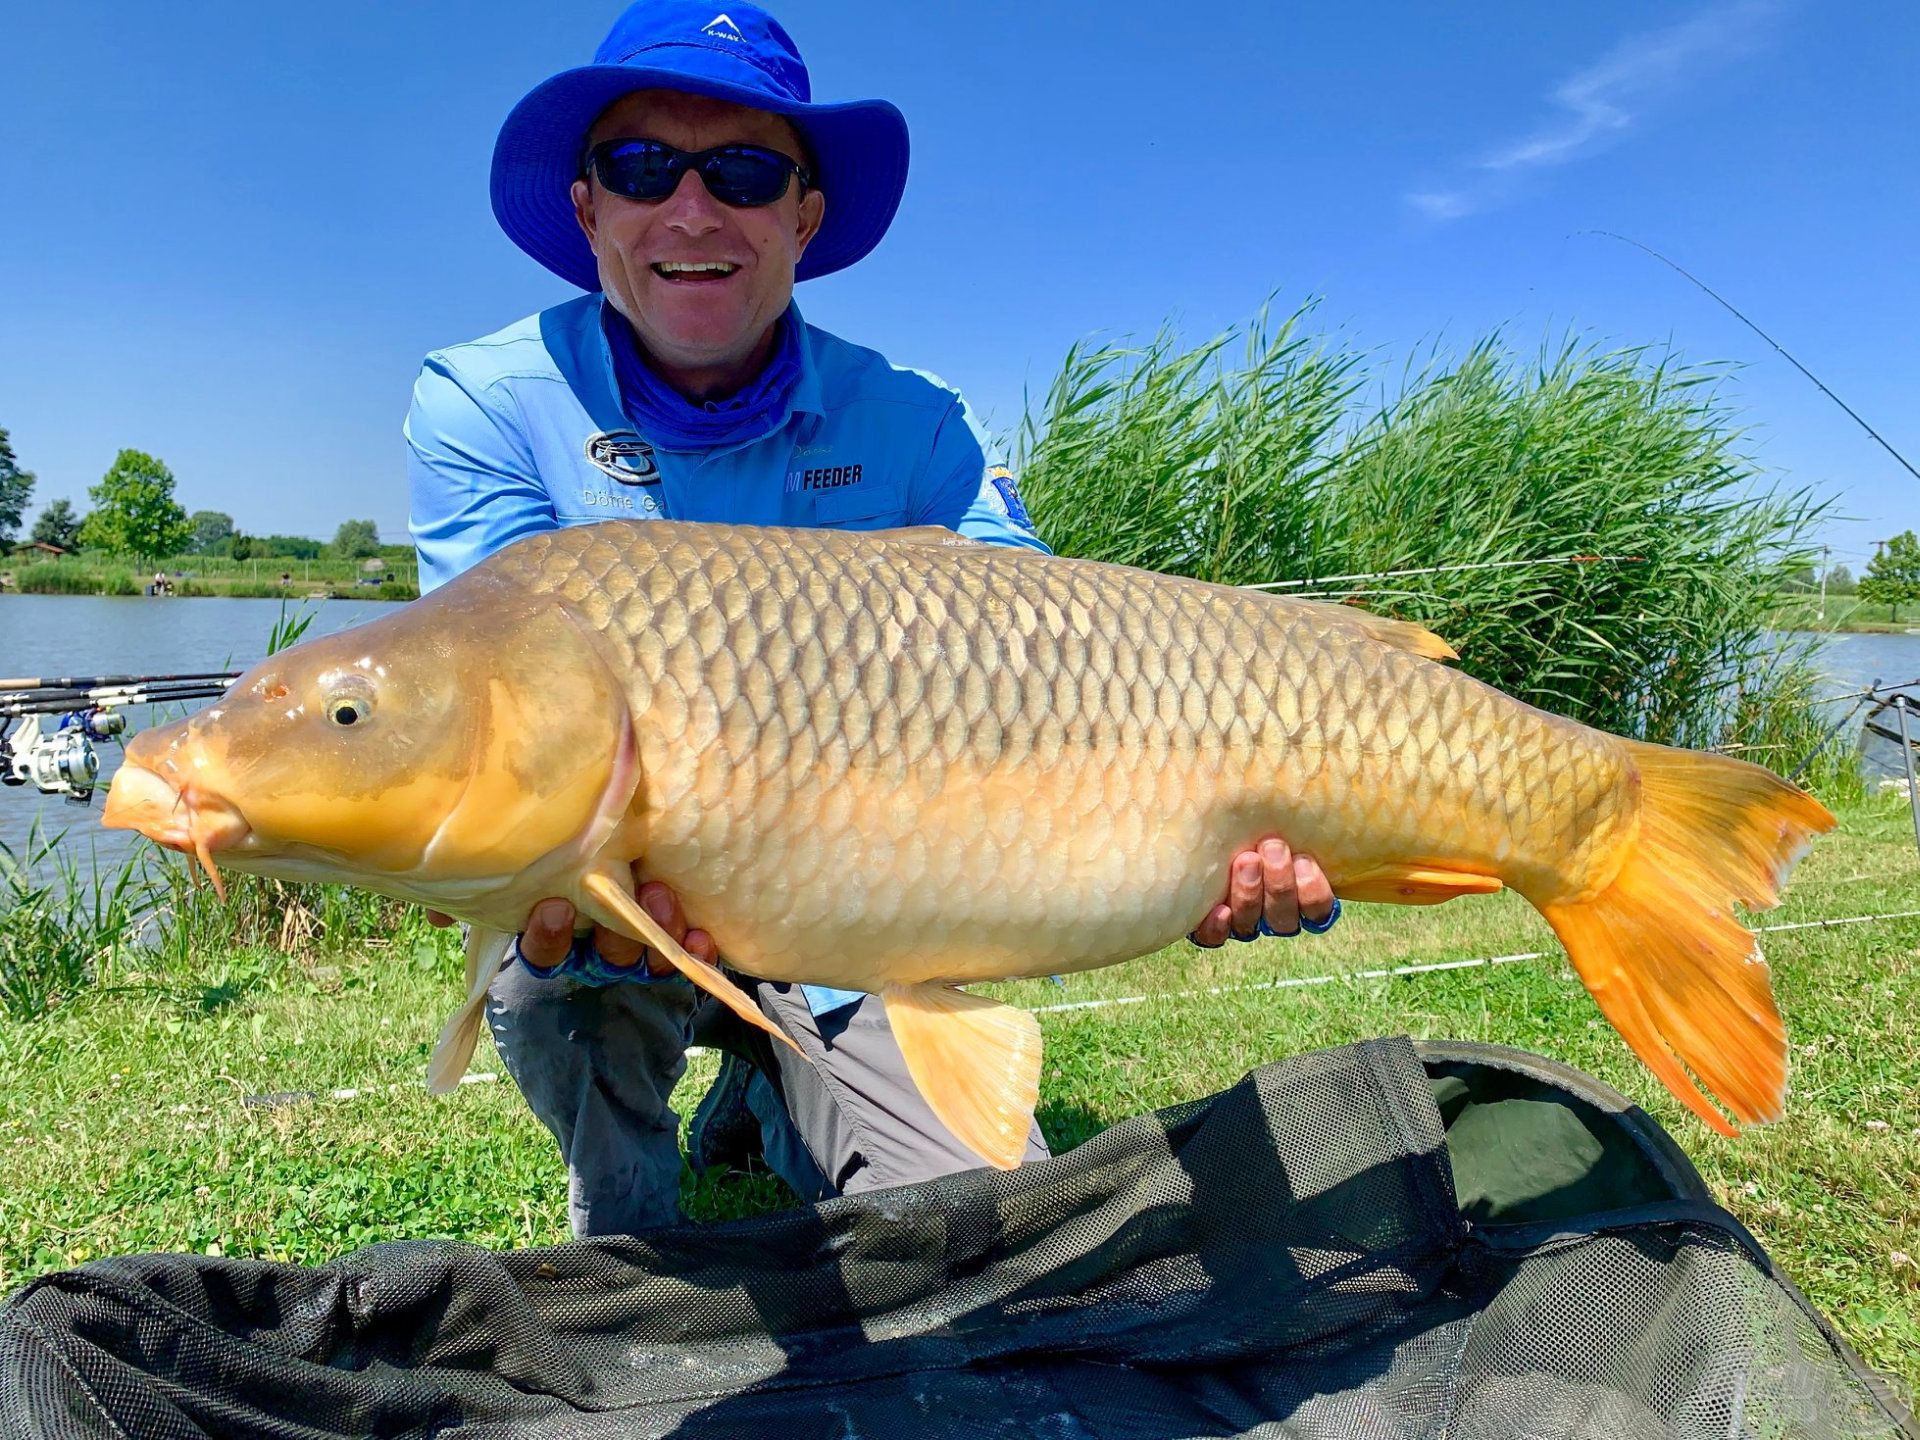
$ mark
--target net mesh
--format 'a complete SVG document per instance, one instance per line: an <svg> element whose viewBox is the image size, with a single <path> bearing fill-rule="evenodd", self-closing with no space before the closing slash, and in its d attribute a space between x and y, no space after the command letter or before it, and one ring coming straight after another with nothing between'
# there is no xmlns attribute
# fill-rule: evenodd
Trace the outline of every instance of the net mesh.
<svg viewBox="0 0 1920 1440"><path fill-rule="evenodd" d="M115 1258L39 1279L0 1310L0 1434L47 1437L589 1437L1041 1437L1045 1440L1174 1440L1178 1437L1590 1437L1910 1435L1905 1413L1784 1281L1730 1215L1666 1188L1628 1210L1503 1225L1470 1224L1456 1203L1445 1133L1428 1071L1403 1039L1371 1042L1268 1065L1221 1095L1118 1125L1069 1154L1007 1174L984 1171L739 1222L504 1254L439 1241L379 1245L319 1268L185 1256Z"/></svg>

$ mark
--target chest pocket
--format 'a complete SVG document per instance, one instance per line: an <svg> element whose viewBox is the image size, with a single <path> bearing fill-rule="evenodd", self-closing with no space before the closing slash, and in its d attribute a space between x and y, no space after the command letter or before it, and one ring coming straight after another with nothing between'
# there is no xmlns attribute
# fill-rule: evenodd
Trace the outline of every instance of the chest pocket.
<svg viewBox="0 0 1920 1440"><path fill-rule="evenodd" d="M812 522L823 527L864 530L898 527L906 524L906 494L904 485L874 481L837 490L819 493L813 496Z"/></svg>

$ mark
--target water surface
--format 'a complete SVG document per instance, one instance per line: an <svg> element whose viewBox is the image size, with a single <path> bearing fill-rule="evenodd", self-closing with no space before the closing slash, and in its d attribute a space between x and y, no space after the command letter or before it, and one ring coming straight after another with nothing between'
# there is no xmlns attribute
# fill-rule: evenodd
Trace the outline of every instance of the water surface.
<svg viewBox="0 0 1920 1440"><path fill-rule="evenodd" d="M0 594L0 678L118 674L161 674L244 668L263 656L284 602L274 599L101 597ZM99 745L100 787L90 805L82 806L23 787L0 787L0 842L18 850L36 819L43 829L65 829L84 869L87 841L92 838L104 863L111 863L145 840L128 832L102 830L98 819L105 788L120 760L119 744ZM285 602L288 615L313 614L307 637L332 633L391 612L392 603L352 600ZM126 709L129 734L192 712L210 701L164 706L137 706Z"/></svg>

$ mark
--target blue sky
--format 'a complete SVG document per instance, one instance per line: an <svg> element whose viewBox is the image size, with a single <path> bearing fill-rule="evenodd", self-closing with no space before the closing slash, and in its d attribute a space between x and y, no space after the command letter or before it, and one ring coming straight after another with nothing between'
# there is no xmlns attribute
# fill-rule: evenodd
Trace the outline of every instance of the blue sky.
<svg viewBox="0 0 1920 1440"><path fill-rule="evenodd" d="M1379 353L1387 369L1431 342L1461 343L1497 327L1525 350L1569 329L1607 343L1671 344L1686 358L1746 362L1730 392L1772 471L1842 500L1827 537L1855 569L1874 539L1920 523L1920 484L1711 300L1635 249L1577 232L1615 230L1663 250L1732 298L1920 464L1920 8L1852 0L1544 5L1529 1L1164 6L995 0L880 5L794 0L774 7L807 54L819 98L883 95L902 106L914 135L913 179L893 232L868 261L799 290L809 320L954 381L1002 428L1078 337L1152 330L1171 317L1193 341L1250 317L1264 299L1323 297L1317 323ZM330 534L342 518L367 515L399 539L407 511L399 427L420 357L570 295L497 231L485 180L495 128L516 99L545 75L587 59L618 7L579 0L340 0L325 6L91 3L8 8L0 22L0 420L46 499L84 496L123 445L153 451L173 466L187 507L229 510L245 530Z"/></svg>

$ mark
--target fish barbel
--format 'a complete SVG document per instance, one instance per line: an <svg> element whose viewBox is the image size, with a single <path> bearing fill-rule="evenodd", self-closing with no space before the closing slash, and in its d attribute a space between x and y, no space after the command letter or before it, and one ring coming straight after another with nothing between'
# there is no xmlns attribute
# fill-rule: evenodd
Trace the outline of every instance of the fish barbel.
<svg viewBox="0 0 1920 1440"><path fill-rule="evenodd" d="M1343 899L1421 904L1512 887L1545 914L1602 1010L1655 1075L1715 1130L1734 1133L1687 1072L1746 1123L1780 1115L1788 1048L1764 963L1732 907L1770 908L1793 861L1834 818L1813 798L1751 763L1630 741L1542 712L1439 663L1453 653L1429 632L1356 610L966 541L937 529L869 533L616 521L528 536L393 616L268 657L204 713L136 738L112 786L105 819L224 867L292 879L347 881L469 920L466 999L444 1032L429 1083L448 1089L469 1063L490 982L534 902L561 895L592 922L644 941L752 1024L773 1028L725 972L687 956L633 900L633 870L672 887L736 972L881 994L912 1077L942 1122L993 1165L1016 1162L1038 1092L1039 1027L1028 1013L955 987L967 982L1078 971L1141 956L1189 933L1215 903L1229 857L1275 833L1318 861Z"/></svg>

